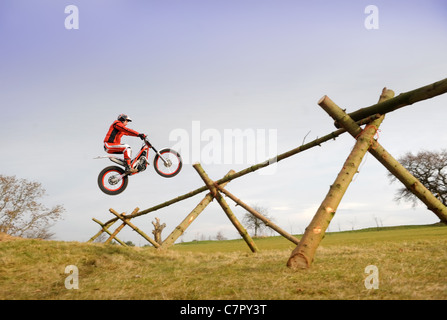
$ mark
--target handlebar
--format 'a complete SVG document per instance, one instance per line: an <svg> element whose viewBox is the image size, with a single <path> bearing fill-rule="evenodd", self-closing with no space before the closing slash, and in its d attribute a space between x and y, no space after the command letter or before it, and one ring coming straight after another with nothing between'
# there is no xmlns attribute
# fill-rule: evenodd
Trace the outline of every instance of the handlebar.
<svg viewBox="0 0 447 320"><path fill-rule="evenodd" d="M147 135L143 137L140 137L148 147L154 149L155 151L155 149L147 138Z"/></svg>

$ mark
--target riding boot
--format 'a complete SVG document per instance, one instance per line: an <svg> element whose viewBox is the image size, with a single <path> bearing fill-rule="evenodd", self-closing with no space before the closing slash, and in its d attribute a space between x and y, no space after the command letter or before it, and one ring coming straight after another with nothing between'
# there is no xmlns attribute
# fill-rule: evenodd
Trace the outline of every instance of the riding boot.
<svg viewBox="0 0 447 320"><path fill-rule="evenodd" d="M131 160L129 159L125 159L126 164L125 165L125 172L134 173L138 172L139 171L135 168L132 168L131 165Z"/></svg>

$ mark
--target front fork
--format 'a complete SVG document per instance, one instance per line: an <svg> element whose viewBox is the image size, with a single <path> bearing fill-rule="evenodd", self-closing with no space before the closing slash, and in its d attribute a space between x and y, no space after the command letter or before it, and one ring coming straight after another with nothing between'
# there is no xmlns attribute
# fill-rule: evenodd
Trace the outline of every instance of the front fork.
<svg viewBox="0 0 447 320"><path fill-rule="evenodd" d="M166 167L170 167L172 164L170 160L168 159L169 160L164 159L164 157L160 154L158 150L156 150L151 144L150 146L163 162Z"/></svg>

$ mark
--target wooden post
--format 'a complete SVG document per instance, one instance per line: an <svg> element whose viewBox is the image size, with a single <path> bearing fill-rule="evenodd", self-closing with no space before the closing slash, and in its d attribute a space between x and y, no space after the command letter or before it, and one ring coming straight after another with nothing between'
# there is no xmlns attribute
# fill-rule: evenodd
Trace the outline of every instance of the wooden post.
<svg viewBox="0 0 447 320"><path fill-rule="evenodd" d="M217 186L218 189L236 203L242 207L257 218L264 222L267 226L274 230L287 239L292 242L296 244L299 244L299 239L298 239L281 228L261 214L239 199L227 190L225 189L221 186Z"/></svg>
<svg viewBox="0 0 447 320"><path fill-rule="evenodd" d="M126 224L126 220L129 219L131 219L123 214L119 215L120 214L116 214L123 222L110 236L105 242L107 244L111 243L111 242L119 232L123 229ZM138 208L137 208L131 213L134 213L138 211ZM108 211L112 210L114 209L111 209Z"/></svg>
<svg viewBox="0 0 447 320"><path fill-rule="evenodd" d="M213 196L209 192L204 198L186 217L171 233L162 243L159 249L165 249L171 246L184 232L189 226L207 206L213 200ZM233 174L235 171L231 170L227 175ZM221 185L225 186L229 182L226 182Z"/></svg>
<svg viewBox="0 0 447 320"><path fill-rule="evenodd" d="M162 244L161 235L162 231L166 226L166 224L164 222L161 226L160 221L160 219L156 217L156 219L155 217L156 222L152 222L154 229L152 232L153 233L155 242L156 242L161 245Z"/></svg>
<svg viewBox="0 0 447 320"><path fill-rule="evenodd" d="M398 96L378 103L369 107L362 108L349 114L350 118L355 121L362 119L374 114L384 114L415 103L424 100L429 99L442 94L447 93L447 78L428 85L411 91L399 94ZM341 124L335 119L335 123L337 127L341 127Z"/></svg>
<svg viewBox="0 0 447 320"><path fill-rule="evenodd" d="M126 216L124 217L118 213L114 210L113 209L109 209L109 211L120 219L126 224L128 225L135 231L148 241L155 247L158 248L160 245L142 231L137 227L128 220L130 220L129 216ZM136 208L134 211L135 212L136 212L140 209Z"/></svg>
<svg viewBox="0 0 447 320"><path fill-rule="evenodd" d="M364 156L371 146L374 136L384 117L384 115L367 126L360 133L354 147L349 155L335 181L331 186L329 191L306 230L297 247L292 252L287 264L287 266L293 269L304 268L309 268L314 259L315 253L321 241L324 237L326 230L335 214L338 206L341 201L355 174L356 174Z"/></svg>
<svg viewBox="0 0 447 320"><path fill-rule="evenodd" d="M94 218L92 220L97 223L102 227L102 231L99 232L99 234L96 234L98 235L93 237L87 242L91 242L95 240L98 236L104 232L105 232L111 236L112 234L104 224L100 221ZM115 240L120 244L123 246L127 246L125 243L115 236Z"/></svg>
<svg viewBox="0 0 447 320"><path fill-rule="evenodd" d="M254 254L259 251L256 245L244 227L242 226L233 213L227 203L222 196L218 191L213 182L208 176L204 170L201 166L199 162L193 165L193 166L207 186L210 190L211 193L218 202L232 223L238 231L249 247Z"/></svg>
<svg viewBox="0 0 447 320"><path fill-rule="evenodd" d="M429 210L436 214L443 223L447 223L447 207L434 195L416 178L377 142L375 148L372 148L368 151L383 165L419 199L426 205ZM361 130L349 116L345 114L340 117L336 113L331 113L331 116L343 126L347 129L350 134L355 137L358 131ZM344 112L331 100L325 96L320 100L319 104L326 110L336 110Z"/></svg>
<svg viewBox="0 0 447 320"><path fill-rule="evenodd" d="M124 221L122 224L117 227L119 228L116 228L116 229L105 242L105 244L110 244L111 242L119 232L120 231L123 229L126 224ZM123 216L124 218L124 215Z"/></svg>
<svg viewBox="0 0 447 320"><path fill-rule="evenodd" d="M104 224L99 222L94 218L92 218L92 220L100 224L102 228L101 229L101 230L97 232L94 236L87 241L88 242L92 242L102 234L105 230L104 228L108 228L114 224L118 219L109 221L105 223ZM111 234L109 230L109 235Z"/></svg>

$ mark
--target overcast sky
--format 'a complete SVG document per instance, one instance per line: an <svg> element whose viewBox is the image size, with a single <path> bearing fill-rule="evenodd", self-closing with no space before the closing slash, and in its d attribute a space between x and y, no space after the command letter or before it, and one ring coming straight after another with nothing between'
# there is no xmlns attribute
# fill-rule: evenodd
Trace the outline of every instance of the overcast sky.
<svg viewBox="0 0 447 320"><path fill-rule="evenodd" d="M169 180L158 176L151 166L144 172L130 178L129 185L123 194L114 197L103 194L96 183L98 173L112 162L92 158L104 154L102 141L110 125L120 113L126 113L134 120L129 127L147 134L157 148L177 145L179 131L201 151L209 145L205 138L224 139L224 133L238 129L257 134L258 154L265 149L281 153L335 130L332 120L316 103L325 94L349 112L374 104L385 86L399 94L447 78L447 3L443 0L405 1L195 0L147 1L138 0L102 1L2 0L0 4L0 103L2 111L0 173L41 182L48 194L43 200L47 206L61 204L66 208L65 219L54 226L55 240L86 241L99 230L92 217L104 222L113 217L107 209L130 213L136 207L146 209L204 185L191 165L193 152L185 149L185 166L180 175ZM265 207L278 225L291 233L303 233L337 175L354 144L352 136L344 135L337 139L280 162L273 172L254 173L229 183L228 190L247 203ZM439 219L422 205L412 208L411 204L392 201L399 183L389 184L386 171L372 155L367 155L338 209L328 231L350 230L380 225L428 224ZM396 159L407 152L446 149L447 94L389 113L379 131L379 141ZM228 238L237 238L238 234L216 202L213 202L188 229L182 240L213 237L220 231ZM134 223L150 235L155 216L168 225L162 235L167 236L206 194L135 219ZM212 179L219 179L231 169L238 171L251 164L234 160L230 163L202 163ZM65 8L71 4L78 8L79 29L67 29ZM146 241L125 227L119 237L143 245ZM373 29L365 28L371 13L364 10L373 4L378 10ZM138 150L141 143L138 138L124 137L123 141ZM244 212L228 199L236 215L242 220ZM221 153L237 152L236 147L222 147ZM267 147L268 137L275 140Z"/></svg>

